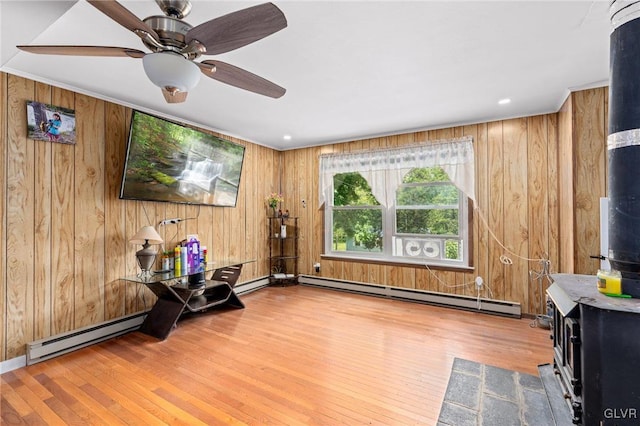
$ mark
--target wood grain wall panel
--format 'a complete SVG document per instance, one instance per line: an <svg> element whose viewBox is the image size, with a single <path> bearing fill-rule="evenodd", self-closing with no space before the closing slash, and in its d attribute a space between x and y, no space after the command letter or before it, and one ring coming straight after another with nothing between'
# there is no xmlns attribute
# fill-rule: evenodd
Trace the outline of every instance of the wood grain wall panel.
<svg viewBox="0 0 640 426"><path fill-rule="evenodd" d="M328 276L328 269L324 267L327 262L321 257L325 252L326 237L324 231L324 224L329 218L325 218L325 205L319 205L319 191L318 189L320 184L319 179L319 160L321 155L333 153L336 149L334 145L325 145L308 149L313 150L314 163L318 164L314 188L312 196L312 209L310 213L313 215L313 219L309 222L313 227L314 237L313 256L314 262L321 262L321 270L318 276Z"/></svg>
<svg viewBox="0 0 640 426"><path fill-rule="evenodd" d="M576 180L575 191L575 214L576 228L580 230L580 237L575 239L575 273L584 274L596 274L599 265L599 261L589 258L600 253L599 199L606 195L606 171L607 155L606 144L607 130L605 126L605 105L606 99L604 87L576 92L572 94L574 110L574 175ZM583 182L590 182L589 186L579 184Z"/></svg>
<svg viewBox="0 0 640 426"><path fill-rule="evenodd" d="M105 320L116 318L125 315L126 286L119 278L127 274L124 254L127 250L125 209L122 202L119 198L121 180L124 166L123 159L126 155L127 136L127 118L128 112L126 108L108 102L105 107L105 122L112 123L105 132L105 172L104 176L105 198L105 254L104 261L105 283L104 295L105 305Z"/></svg>
<svg viewBox="0 0 640 426"><path fill-rule="evenodd" d="M415 272L415 288L419 290L434 291L436 290L431 287L431 275L430 271L426 268L417 268Z"/></svg>
<svg viewBox="0 0 640 426"><path fill-rule="evenodd" d="M34 169L33 164L35 160L34 141L27 139L26 104L25 100L34 96L34 82L9 75L8 86L9 99L8 106L8 121L11 125L8 131L7 199L7 218L6 248L7 268L6 311L7 357L11 358L25 354L25 343L33 340L34 318L33 293L34 267Z"/></svg>
<svg viewBox="0 0 640 426"><path fill-rule="evenodd" d="M198 213L196 221L196 228L203 250L206 246L208 260L212 259L211 254L209 250L213 243L213 228L218 225L213 222L213 209L209 208L201 208ZM164 250L172 250L174 246L164 244ZM163 216L161 220L168 217L165 209L162 213ZM159 227L161 228L165 228L165 234L167 226Z"/></svg>
<svg viewBox="0 0 640 426"><path fill-rule="evenodd" d="M74 249L76 278L74 312L75 310L75 328L91 325L104 320L104 260L105 254L104 203L104 138L103 127L94 125L95 119L104 122L104 103L88 96L76 95L76 155L74 172L76 176L75 197L75 245Z"/></svg>
<svg viewBox="0 0 640 426"><path fill-rule="evenodd" d="M548 163L547 150L548 138L548 116L537 116L528 118L528 149L527 156L529 165L528 169L527 188L529 235L529 257L533 259L548 259L549 247L549 238ZM546 313L546 309L543 301L546 288L540 289L538 285L530 282L528 293L529 303L528 312ZM541 262L529 261L529 269L535 271L541 271Z"/></svg>
<svg viewBox="0 0 640 426"><path fill-rule="evenodd" d="M35 141L34 146L35 153L34 218L35 223L34 236L35 243L34 250L34 258L38 260L34 264L34 338L38 339L51 334L51 293L51 204L52 182L52 143L39 141ZM36 82L34 101L51 105L51 86Z"/></svg>
<svg viewBox="0 0 640 426"><path fill-rule="evenodd" d="M358 266L358 262L342 262L341 269L341 279L349 281L358 281L358 282L362 281L363 277L369 274L361 275L362 265ZM390 281L393 276L390 272L389 277Z"/></svg>
<svg viewBox="0 0 640 426"><path fill-rule="evenodd" d="M463 272L459 273L462 283L464 283L463 292L462 294L467 295L477 296L478 292L475 286L475 279L477 275L475 272ZM481 297L490 296L483 291L481 293Z"/></svg>
<svg viewBox="0 0 640 426"><path fill-rule="evenodd" d="M335 260L327 259L323 259L321 265L321 276L329 278L342 279L342 264L343 262Z"/></svg>
<svg viewBox="0 0 640 426"><path fill-rule="evenodd" d="M75 159L75 145L52 144L52 180L51 243L52 269L51 277L52 287L53 319L51 327L52 335L72 330L74 326L74 287L76 278L74 274L75 264L74 250L75 236L74 224L75 220L75 212L74 207L75 193L74 189L75 183L74 167ZM75 94L69 91L53 88L52 103L56 105L75 110Z"/></svg>
<svg viewBox="0 0 640 426"><path fill-rule="evenodd" d="M528 264L523 260L529 258L528 247L528 241L529 227L527 221L528 216L527 181L528 160L527 155L527 119L522 119L504 120L503 131L504 165L504 245L514 252L513 264L506 268L505 281L505 296L507 300L520 301L524 304L528 305Z"/></svg>
<svg viewBox="0 0 640 426"><path fill-rule="evenodd" d="M138 230L137 210L138 201L124 200L124 206L125 224L124 228L125 248L124 250L125 276L135 275L138 269L136 260L135 253L139 248L130 243L129 240ZM131 314L138 311L138 295L141 287L133 283L122 281L125 288L125 314Z"/></svg>
<svg viewBox="0 0 640 426"><path fill-rule="evenodd" d="M242 258L245 252L245 246L246 215L243 213L246 205L245 196L246 191L242 185L240 185L239 191L237 199L236 209L225 208L225 223L229 224L228 247L225 253L229 258L237 259Z"/></svg>
<svg viewBox="0 0 640 426"><path fill-rule="evenodd" d="M302 257L302 261L300 266L302 270L315 272L313 264L320 261L320 257L315 257L314 247L322 241L322 234L318 234L312 224L317 211L317 202L318 196L317 187L319 176L319 162L317 161L318 151L309 149L311 150L306 150L305 163L310 173L306 182L304 192L300 195L304 197L305 205L301 206L302 214L300 215L302 222L312 226L300 226L301 236L300 244Z"/></svg>
<svg viewBox="0 0 640 426"><path fill-rule="evenodd" d="M308 271L312 270L312 266L310 250L310 238L309 240L310 226L302 227L301 224L309 222L308 212L307 208L302 208L302 200L306 201L309 197L310 186L309 183L312 179L312 175L314 168L309 159L311 150L299 150L294 157L296 161L297 175L301 176L296 181L296 187L290 208L291 214L299 218L299 223L298 236L299 234L298 247L299 257L298 262L299 268L303 268Z"/></svg>
<svg viewBox="0 0 640 426"><path fill-rule="evenodd" d="M220 259L224 257L225 251L225 239L224 241L225 229L225 209L217 208L212 211L213 222L212 237L211 242L212 248L208 247L211 259Z"/></svg>
<svg viewBox="0 0 640 426"><path fill-rule="evenodd" d="M604 171L604 175L607 176L607 179L605 179L605 194L608 194L608 176L609 171L608 162L607 140L609 133L609 90L607 86L601 89L604 90L604 121L603 134L605 138L605 152Z"/></svg>
<svg viewBox="0 0 640 426"><path fill-rule="evenodd" d="M368 277L369 273L369 263L363 262L348 262L348 269L345 263L344 274L345 279L351 281L365 282L366 277Z"/></svg>
<svg viewBox="0 0 640 426"><path fill-rule="evenodd" d="M560 250L559 213L560 209L559 202L559 168L558 164L559 146L559 141L558 114L550 114L546 116L548 121L547 132L547 164L548 184L547 188L548 210L548 239L549 259L551 263L551 271L556 273L559 269L560 261Z"/></svg>
<svg viewBox="0 0 640 426"><path fill-rule="evenodd" d="M259 195L252 189L256 187L257 180L256 177L259 173L259 169L255 166L256 162L255 145L251 144L246 144L245 151L245 158L252 167L250 168L251 172L244 175L247 179L241 179L245 201L243 213L245 222L244 247L244 252L241 257L247 259L256 259L258 252L256 244L251 242L258 241L260 236L259 229L265 230L253 218L246 214L246 212L258 212L263 205L263 197ZM257 277L257 263L253 263L243 266L241 280L253 279ZM263 254L266 250L260 250ZM259 241L266 241L264 238Z"/></svg>
<svg viewBox="0 0 640 426"><path fill-rule="evenodd" d="M160 203L148 201L139 201L136 206L136 226L129 235L129 239L141 228L148 225L156 227L159 222L163 218L164 203ZM156 296L150 289L143 285L135 284L137 292L136 311L150 308L156 300ZM139 244L130 244L134 251L132 255L135 265L134 274L140 273L135 252L143 247ZM181 214L177 217L184 219L189 217L186 211L185 205L180 205L178 210ZM158 269L160 262L160 256L157 256L155 262L151 269ZM189 221L193 225L194 220L181 222L183 227L189 226ZM153 249L160 250L161 246L154 244ZM183 238L188 234L185 231Z"/></svg>
<svg viewBox="0 0 640 426"><path fill-rule="evenodd" d="M502 122L491 122L488 127L488 145L489 167L487 175L489 179L489 201L485 215L487 226L492 234L488 247L489 261L489 278L486 282L493 291L494 297L504 300L505 294L505 266L500 260L500 256L504 254L504 249L500 246L500 242L504 241L504 208L503 204L504 190L503 141L503 127Z"/></svg>
<svg viewBox="0 0 640 426"><path fill-rule="evenodd" d="M321 254L324 249L324 217L323 208L319 204L319 194L317 188L319 188L319 157L322 153L319 147L308 149L309 155L309 161L313 166L312 176L310 177L307 190L307 205L305 217L305 223L310 227L307 231L309 248L308 249L309 258L308 262L312 264L309 269L301 269L302 271L307 270L316 275L322 275L322 267L320 273L316 273L312 265L317 262L321 264Z"/></svg>
<svg viewBox="0 0 640 426"><path fill-rule="evenodd" d="M558 272L569 273L574 273L574 250L573 248L576 234L574 224L575 205L574 200L574 180L573 176L574 164L573 129L573 96L570 95L563 104L558 113L558 145L559 149L558 154L558 168L559 172L558 176L559 190L558 199L560 208L559 211L559 233L560 237L559 267Z"/></svg>
<svg viewBox="0 0 640 426"><path fill-rule="evenodd" d="M345 145L345 150L349 152L360 152L368 148L368 146L365 146L365 141L363 140L359 140L351 142Z"/></svg>
<svg viewBox="0 0 640 426"><path fill-rule="evenodd" d="M387 275L387 269L386 265L378 264L370 264L368 270L368 274L367 278L365 282L373 283L374 284L383 285L387 284L388 280Z"/></svg>
<svg viewBox="0 0 640 426"><path fill-rule="evenodd" d="M489 277L489 253L487 249L489 242L489 232L483 217L479 216L485 214L489 205L489 188L490 180L488 174L489 168L488 145L488 127L486 123L473 126L465 126L464 134L470 134L473 138L475 159L476 177L476 203L474 207L473 216L473 255L474 267L477 274L485 280Z"/></svg>
<svg viewBox="0 0 640 426"><path fill-rule="evenodd" d="M457 273L454 271L440 270L432 269L432 281L436 281L435 282L437 286L437 291L445 293L456 294L458 289Z"/></svg>
<svg viewBox="0 0 640 426"><path fill-rule="evenodd" d="M7 213L6 209L7 189L8 178L7 174L8 156L8 101L9 97L8 92L8 75L4 73L0 73L0 184L0 253L7 253L6 247L7 223ZM7 332L6 327L8 320L8 307L6 299L7 281L6 270L7 272L7 256L3 255L0 259L0 360L7 359L6 348L6 342Z"/></svg>
<svg viewBox="0 0 640 426"><path fill-rule="evenodd" d="M301 200L307 198L307 182L311 174L307 161L308 151L286 151L282 153L281 158L283 180L281 186L283 194L287 194L283 203L283 212L289 211L290 216L298 218L298 267L301 268L308 263L308 238L309 226L304 226L306 213L301 206ZM288 222L287 225L292 226L293 222ZM307 264L306 270L310 269Z"/></svg>
<svg viewBox="0 0 640 426"><path fill-rule="evenodd" d="M268 249L269 225L267 217L273 214L267 203L266 199L271 193L279 191L279 187L274 186L279 180L278 171L274 161L274 155L271 149L258 145L256 148L256 152L254 164L256 188L256 196L259 202L257 203L256 210L259 216L256 221L259 225L258 231L259 241L263 243L264 250L257 250L257 265L258 271L268 271L270 274L269 268ZM271 172L271 176L266 174Z"/></svg>

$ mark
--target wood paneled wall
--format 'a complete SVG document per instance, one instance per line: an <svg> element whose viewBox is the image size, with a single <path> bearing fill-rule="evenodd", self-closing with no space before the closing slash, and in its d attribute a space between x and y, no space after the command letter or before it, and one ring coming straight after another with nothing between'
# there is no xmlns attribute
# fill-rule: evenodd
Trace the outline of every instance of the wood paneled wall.
<svg viewBox="0 0 640 426"><path fill-rule="evenodd" d="M606 195L606 112L607 88L599 88L572 93L558 113L383 137L283 152L282 184L288 208L301 218L301 272L314 275L313 262L321 262L320 276L338 279L476 296L474 285L462 286L480 275L491 289L494 298L522 303L523 313L539 313L541 297L538 284L529 282L529 270L541 270L540 258L549 258L553 272L595 273L599 264L588 256L599 253L599 198ZM399 266L391 264L365 263L323 258L323 211L318 204L318 190L319 156L324 153L375 149L463 136L473 136L476 159L476 190L478 205L473 217L473 272L448 271L439 269L430 271L423 267ZM501 263L501 255L507 255L514 263L510 264ZM302 208L302 199L308 203Z"/></svg>
<svg viewBox="0 0 640 426"><path fill-rule="evenodd" d="M2 313L0 332L1 361L25 354L25 343L142 310L153 302L154 295L143 287L126 283L118 278L137 273L135 251L141 247L127 243L129 239L142 225L156 225L166 217L194 218L177 224L157 228L165 242L165 247L172 247L188 234L197 233L214 258L247 258L258 260L245 266L240 281L247 281L268 275L268 264L265 253L266 229L265 196L278 189L281 152L221 135L246 147L237 208L202 207L150 202L125 201L118 198L125 155L131 109L15 76L0 73L0 176L0 251L0 306ZM28 99L74 109L76 114L76 145L35 141L27 138L26 105Z"/></svg>
<svg viewBox="0 0 640 426"><path fill-rule="evenodd" d="M25 343L149 308L154 296L144 288L121 281L119 277L136 273L135 251L139 249L127 240L142 226L172 217L193 218L178 224L157 228L169 248L189 233L198 233L214 258L243 257L257 260L244 268L241 282L268 276L265 196L274 191L284 192L284 207L300 219L300 273L314 275L313 262L321 262L323 277L453 293L476 295L473 287L446 287L470 282L479 274L491 288L494 298L521 302L524 312L535 313L540 296L537 287L528 283L528 270L539 269L538 262L525 260L547 255L555 272L595 273L598 264L587 257L598 252L598 200L606 191L606 88L573 93L559 113L404 134L282 152L221 135L246 147L237 208L202 207L118 200L131 109L1 72L0 75L0 258L0 361L25 354ZM318 158L321 153L381 148L467 135L473 137L476 153L476 181L478 208L473 219L474 272L431 270L425 268L323 259L323 212L318 204ZM26 134L26 100L35 100L76 110L77 140L76 146L29 140ZM503 253L514 260L511 266L499 262Z"/></svg>
<svg viewBox="0 0 640 426"><path fill-rule="evenodd" d="M607 195L607 155L606 140L608 133L608 87L580 91L571 93L558 113L560 146L559 166L560 216L560 226L562 238L560 244L561 251L560 270L567 273L575 273L596 274L600 262L589 257L600 254L600 228L599 199Z"/></svg>

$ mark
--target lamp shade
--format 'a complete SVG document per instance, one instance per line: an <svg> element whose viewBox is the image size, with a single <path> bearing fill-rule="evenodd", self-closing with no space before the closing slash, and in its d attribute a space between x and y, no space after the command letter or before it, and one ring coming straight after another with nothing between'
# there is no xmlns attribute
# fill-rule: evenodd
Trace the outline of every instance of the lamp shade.
<svg viewBox="0 0 640 426"><path fill-rule="evenodd" d="M160 244L164 242L153 226L143 226L129 241L130 243L135 244Z"/></svg>
<svg viewBox="0 0 640 426"><path fill-rule="evenodd" d="M143 65L145 72L150 80L157 86L173 91L188 92L198 84L201 75L200 68L193 62L176 53L166 52L146 54L143 58Z"/></svg>

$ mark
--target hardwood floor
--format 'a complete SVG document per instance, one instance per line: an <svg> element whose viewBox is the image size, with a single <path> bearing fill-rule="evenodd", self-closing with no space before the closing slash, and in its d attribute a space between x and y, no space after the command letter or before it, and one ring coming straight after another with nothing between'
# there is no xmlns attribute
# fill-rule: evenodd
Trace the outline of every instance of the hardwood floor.
<svg viewBox="0 0 640 426"><path fill-rule="evenodd" d="M165 342L137 332L1 375L1 424L212 425L220 424L277 425L436 425L454 356L537 375L537 365L552 361L552 351L548 330L530 327L531 319L518 320L464 311L300 286L267 288L241 297L247 309L210 312L183 318Z"/></svg>

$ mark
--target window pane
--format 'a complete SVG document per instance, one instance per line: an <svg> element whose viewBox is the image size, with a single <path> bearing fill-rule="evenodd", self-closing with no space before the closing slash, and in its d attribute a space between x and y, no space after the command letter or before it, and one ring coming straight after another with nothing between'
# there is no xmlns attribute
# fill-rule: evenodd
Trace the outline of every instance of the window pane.
<svg viewBox="0 0 640 426"><path fill-rule="evenodd" d="M382 252L383 241L382 232L382 211L379 209L350 209L346 210L333 210L333 238L332 251Z"/></svg>
<svg viewBox="0 0 640 426"><path fill-rule="evenodd" d="M438 182L449 182L450 180L448 176L441 167L429 167L427 168L416 168L407 173L403 179L403 183L414 183L421 182L419 183Z"/></svg>
<svg viewBox="0 0 640 426"><path fill-rule="evenodd" d="M458 235L459 230L458 227L459 222L457 209L433 209L427 210L400 209L396 211L396 232L402 234L420 234L443 235Z"/></svg>
<svg viewBox="0 0 640 426"><path fill-rule="evenodd" d="M435 205L457 205L459 197L458 189L451 183L446 185L430 185L408 186L399 188L397 192L397 205L402 206L415 206L422 205L426 206Z"/></svg>
<svg viewBox="0 0 640 426"><path fill-rule="evenodd" d="M445 240L445 259L451 259L455 260L462 259L462 242L457 240Z"/></svg>
<svg viewBox="0 0 640 426"><path fill-rule="evenodd" d="M336 174L334 177L334 206L351 206L380 205L374 196L368 183L359 173L348 173Z"/></svg>

